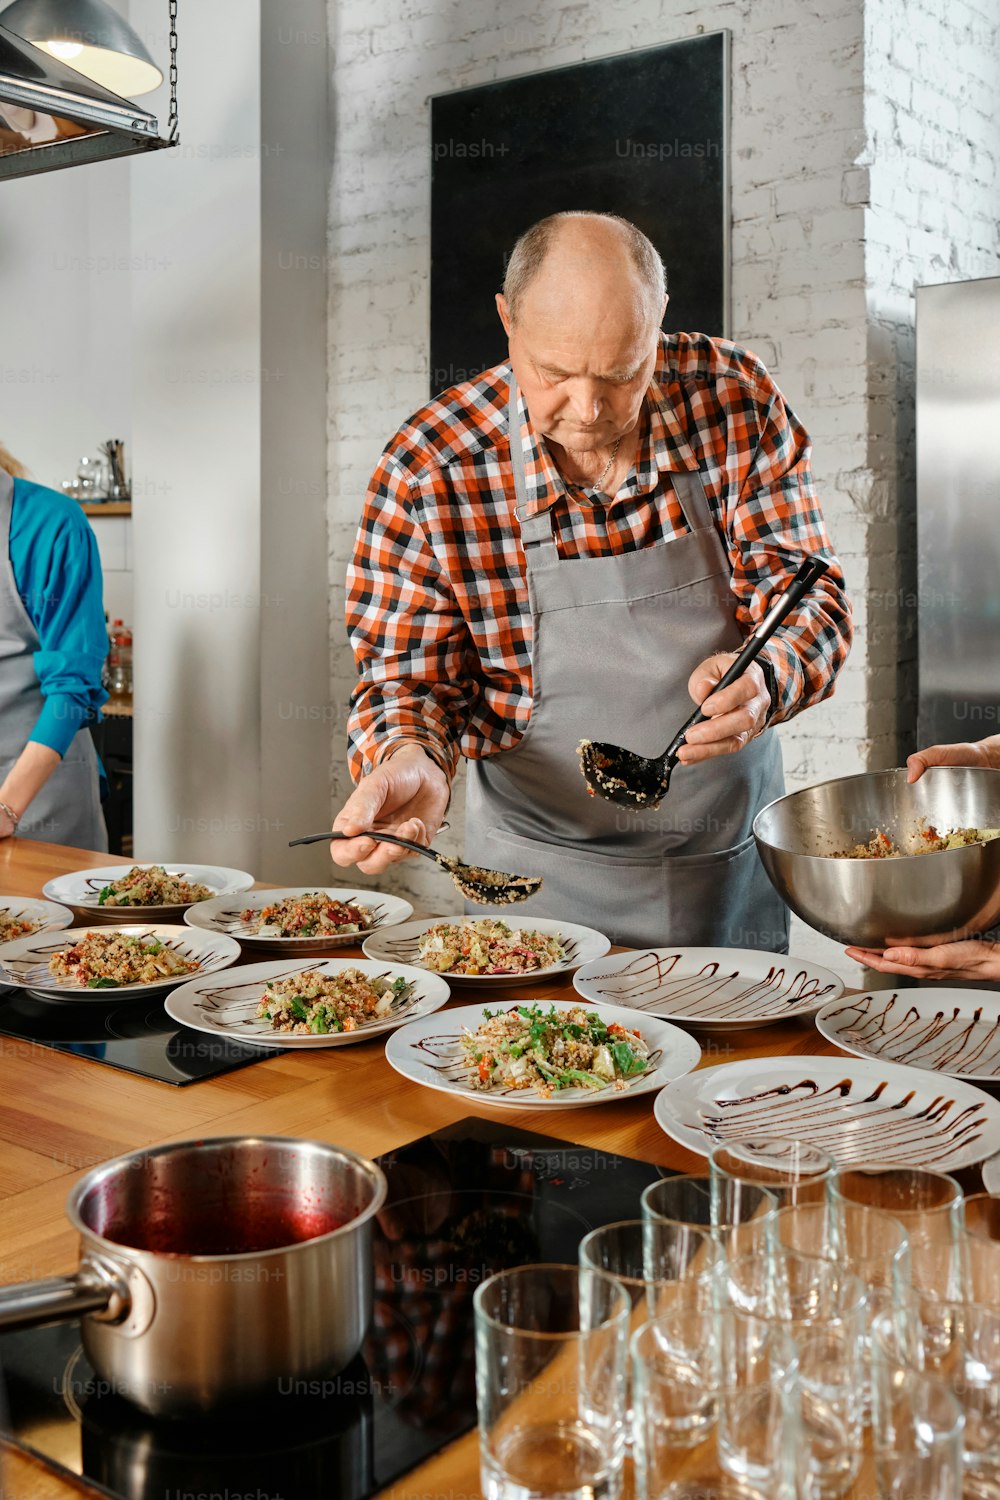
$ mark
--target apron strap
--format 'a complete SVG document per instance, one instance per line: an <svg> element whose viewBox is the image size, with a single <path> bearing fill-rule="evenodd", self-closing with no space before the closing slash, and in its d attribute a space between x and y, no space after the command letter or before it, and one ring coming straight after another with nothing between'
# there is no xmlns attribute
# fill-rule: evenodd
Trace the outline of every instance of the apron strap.
<svg viewBox="0 0 1000 1500"><path fill-rule="evenodd" d="M9 544L9 536L12 513L13 493L13 478L4 470L0 468L0 546L6 551Z"/></svg>
<svg viewBox="0 0 1000 1500"><path fill-rule="evenodd" d="M679 471L671 473L671 481L685 520L691 532L715 527L700 471Z"/></svg>
<svg viewBox="0 0 1000 1500"><path fill-rule="evenodd" d="M558 560L549 507L531 516L527 516L528 497L520 419L518 389L512 373L508 406L508 427L515 492L516 510L526 561L530 560L545 566L552 566Z"/></svg>

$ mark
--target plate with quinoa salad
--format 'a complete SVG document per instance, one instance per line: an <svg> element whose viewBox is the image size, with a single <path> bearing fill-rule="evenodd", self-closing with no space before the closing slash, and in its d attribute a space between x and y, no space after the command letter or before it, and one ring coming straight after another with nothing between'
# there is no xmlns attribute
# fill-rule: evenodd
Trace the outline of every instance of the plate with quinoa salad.
<svg viewBox="0 0 1000 1500"><path fill-rule="evenodd" d="M462 1007L416 1022L388 1039L385 1056L395 1070L416 1083L487 1107L553 1109L604 1104L656 1091L696 1068L702 1054L699 1045L687 1032L659 1018L610 1006L530 1000L508 1005Z"/></svg>
<svg viewBox="0 0 1000 1500"><path fill-rule="evenodd" d="M84 912L88 921L117 922L180 920L184 911L193 904L238 892L248 891L255 879L247 872L227 867L177 863L145 864L90 867L57 877L43 887L44 896Z"/></svg>
<svg viewBox="0 0 1000 1500"><path fill-rule="evenodd" d="M22 988L47 999L95 1001L103 996L117 1000L121 996L152 994L173 987L194 976L212 974L234 963L240 955L239 945L228 937L196 933L181 925L124 924L119 927L78 928L35 934L4 945L0 952L0 983Z"/></svg>
<svg viewBox="0 0 1000 1500"><path fill-rule="evenodd" d="M370 958L387 962L401 960L441 974L458 983L490 986L517 983L529 978L551 978L571 974L575 969L606 954L612 945L606 936L590 928L549 919L519 918L508 909L469 916L449 916L409 922L364 940L363 951Z"/></svg>
<svg viewBox="0 0 1000 1500"><path fill-rule="evenodd" d="M226 933L244 944L275 953L297 954L328 951L333 948L360 944L364 936L379 929L406 922L414 910L407 900L379 892L354 888L298 887L251 891L241 895L219 897L190 907L183 918L190 925L205 931Z"/></svg>
<svg viewBox="0 0 1000 1500"><path fill-rule="evenodd" d="M173 1019L197 1031L266 1047L293 1048L331 1047L360 1042L428 1016L447 1003L450 991L445 979L404 964L387 965L363 960L321 958L313 960L277 961L241 966L222 976L201 978L180 986L168 998L165 1009Z"/></svg>
<svg viewBox="0 0 1000 1500"><path fill-rule="evenodd" d="M69 927L74 919L72 911L68 908L53 902L15 895L0 895L0 946L41 931L50 931Z"/></svg>

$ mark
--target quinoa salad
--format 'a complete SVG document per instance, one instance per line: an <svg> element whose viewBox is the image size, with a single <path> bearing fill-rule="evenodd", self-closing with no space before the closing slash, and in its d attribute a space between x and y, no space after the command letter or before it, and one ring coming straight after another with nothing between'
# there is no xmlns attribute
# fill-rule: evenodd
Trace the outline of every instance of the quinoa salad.
<svg viewBox="0 0 1000 1500"><path fill-rule="evenodd" d="M501 919L483 918L457 923L437 923L420 934L418 949L420 962L434 972L474 976L522 974L557 965L566 956L560 935L548 936L536 930L513 928Z"/></svg>
<svg viewBox="0 0 1000 1500"><path fill-rule="evenodd" d="M553 1004L546 1009L535 1003L497 1011L483 1010L483 1023L473 1031L465 1031L460 1040L471 1086L477 1090L532 1090L543 1099L562 1089L580 1087L596 1091L611 1088L623 1092L628 1080L647 1072L650 1051L640 1033L616 1023L605 1023L596 1012L577 1006L558 1010Z"/></svg>
<svg viewBox="0 0 1000 1500"><path fill-rule="evenodd" d="M360 904L345 903L331 897L323 891L311 891L298 896L284 898L258 910L248 909L241 912L241 920L248 924L248 934L261 937L288 938L331 936L370 931L376 923L370 908Z"/></svg>
<svg viewBox="0 0 1000 1500"><path fill-rule="evenodd" d="M980 829L973 827L965 827L940 833L932 826L919 831L924 846L915 850L901 849L883 830L877 830L867 842L859 843L844 851L839 851L832 857L863 859L897 858L964 847L1000 838L1000 829Z"/></svg>
<svg viewBox="0 0 1000 1500"><path fill-rule="evenodd" d="M257 1008L257 1018L269 1020L273 1031L296 1035L322 1035L355 1031L365 1024L388 1018L410 995L413 983L402 977L370 977L353 966L331 976L319 969L306 971L286 979L269 981Z"/></svg>
<svg viewBox="0 0 1000 1500"><path fill-rule="evenodd" d="M17 916L8 908L0 907L0 943L5 943L41 930L44 923Z"/></svg>
<svg viewBox="0 0 1000 1500"><path fill-rule="evenodd" d="M87 988L112 988L124 985L159 982L167 978L180 977L198 971L198 963L185 958L168 944L156 938L112 931L87 932L84 938L52 956L47 967L53 974Z"/></svg>
<svg viewBox="0 0 1000 1500"><path fill-rule="evenodd" d="M115 880L104 886L99 893L98 905L110 907L173 905L191 904L211 898L216 893L203 883L186 881L182 876L170 874L161 865L143 866L136 865Z"/></svg>

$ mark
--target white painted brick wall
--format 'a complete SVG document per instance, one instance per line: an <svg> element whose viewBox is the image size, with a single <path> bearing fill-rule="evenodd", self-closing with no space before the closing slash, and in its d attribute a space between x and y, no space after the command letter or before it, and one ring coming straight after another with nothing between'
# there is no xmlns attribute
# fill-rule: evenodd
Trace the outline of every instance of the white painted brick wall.
<svg viewBox="0 0 1000 1500"><path fill-rule="evenodd" d="M330 483L333 694L344 703L353 683L353 668L340 614L343 575L367 479L384 441L427 394L429 247L429 96L437 93L727 27L732 33L733 337L761 353L813 437L815 474L826 518L859 604L860 638L834 698L782 730L790 787L895 761L897 751L897 656L910 692L912 644L902 651L888 610L866 597L899 586L900 495L895 452L896 363L909 370L913 356L894 353L916 280L930 280L939 265L963 275L988 274L991 192L995 203L996 161L988 125L998 94L986 5L956 0L943 20L922 0L828 0L722 0L696 5L672 0L555 0L543 10L522 0L331 0L329 16L334 68L334 151L330 219ZM428 909L444 910L449 892L431 866L419 861L400 866L392 884ZM840 950L802 928L795 946L852 973ZM341 740L333 747L333 803L338 807L349 790ZM461 848L461 789L441 847Z"/></svg>

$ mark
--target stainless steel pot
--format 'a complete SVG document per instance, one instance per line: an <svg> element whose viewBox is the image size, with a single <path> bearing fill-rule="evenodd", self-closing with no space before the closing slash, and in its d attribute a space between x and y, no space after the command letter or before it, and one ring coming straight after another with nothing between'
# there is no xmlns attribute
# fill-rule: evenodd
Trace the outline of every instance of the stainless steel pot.
<svg viewBox="0 0 1000 1500"><path fill-rule="evenodd" d="M294 1388L294 1382L341 1370L358 1352L372 1312L371 1219L385 1200L387 1181L376 1164L346 1149L316 1141L278 1137L225 1137L160 1146L114 1159L85 1176L70 1193L66 1212L82 1238L77 1274L0 1288L0 1331L82 1317L82 1339L89 1361L110 1388L153 1415L189 1415L245 1398Z"/></svg>

